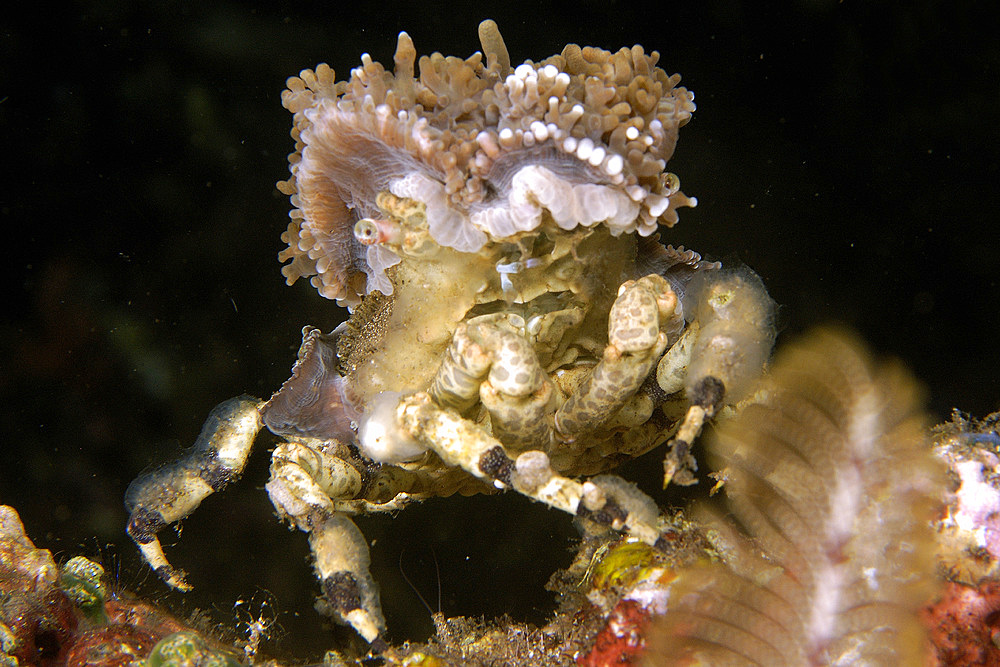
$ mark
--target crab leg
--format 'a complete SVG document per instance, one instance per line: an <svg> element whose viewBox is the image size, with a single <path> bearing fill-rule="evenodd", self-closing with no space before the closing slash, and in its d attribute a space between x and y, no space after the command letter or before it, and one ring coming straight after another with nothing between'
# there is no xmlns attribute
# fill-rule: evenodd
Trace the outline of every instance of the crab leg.
<svg viewBox="0 0 1000 667"><path fill-rule="evenodd" d="M535 351L526 339L505 326L502 316L486 315L471 320L457 329L445 360L435 377L430 392L437 404L463 411L479 400L490 413L493 432L506 445L518 451L548 445L551 428L546 417L554 408L554 390L551 382L539 363Z"/></svg>
<svg viewBox="0 0 1000 667"><path fill-rule="evenodd" d="M604 425L636 392L666 348L668 340L663 330L671 320L677 304L677 297L667 281L659 275L648 275L636 281L628 281L621 286L609 316L609 342L600 361L580 387L557 411L555 417L556 430L565 439L571 439Z"/></svg>
<svg viewBox="0 0 1000 667"><path fill-rule="evenodd" d="M272 457L271 478L265 487L280 516L308 534L316 572L331 612L340 621L351 626L370 643L384 633L385 627L377 587L369 571L370 559L367 542L352 520L335 508L334 499L356 497L361 491L363 482L359 471L342 459L323 455L310 447L297 443L283 443L276 448Z"/></svg>
<svg viewBox="0 0 1000 667"><path fill-rule="evenodd" d="M734 405L747 394L762 371L774 342L774 303L757 275L747 269L705 272L692 287L693 322L682 341L661 360L657 372L657 380L663 390L669 393L681 387L679 369L686 366L684 385L691 405L670 445L670 449L664 461L664 488L671 482L683 485L694 484L696 465L690 451L705 422L715 416L725 404Z"/></svg>
<svg viewBox="0 0 1000 667"><path fill-rule="evenodd" d="M396 419L409 435L434 451L446 464L460 467L476 477L490 481L498 488L511 488L549 506L629 533L651 545L657 545L661 537L656 525L657 511L650 509L648 498L632 487L613 481L618 479L608 476L583 483L554 473L546 453L536 450L526 451L512 460L501 442L476 425L453 411L436 405L429 393L420 392L401 399L396 409Z"/></svg>
<svg viewBox="0 0 1000 667"><path fill-rule="evenodd" d="M254 439L262 426L260 412L261 400L247 396L240 396L219 404L212 410L192 448L180 459L134 480L127 489L125 500L130 516L127 531L138 546L145 560L168 585L183 591L191 590L183 571L172 567L167 560L157 535L159 531L191 514L205 498L239 477L247 461Z"/></svg>

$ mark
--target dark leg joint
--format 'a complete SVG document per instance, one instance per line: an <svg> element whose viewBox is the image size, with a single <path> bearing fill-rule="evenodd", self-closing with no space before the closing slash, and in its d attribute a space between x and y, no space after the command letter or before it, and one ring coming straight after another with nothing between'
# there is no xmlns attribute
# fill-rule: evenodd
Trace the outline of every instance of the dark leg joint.
<svg viewBox="0 0 1000 667"><path fill-rule="evenodd" d="M360 590L356 578L350 572L342 571L330 575L323 582L322 587L326 598L330 603L342 616L353 610L362 608Z"/></svg>
<svg viewBox="0 0 1000 667"><path fill-rule="evenodd" d="M725 395L725 385L721 380L713 376L707 376L702 379L692 388L690 398L692 404L700 406L704 409L709 416L714 416L722 406Z"/></svg>
<svg viewBox="0 0 1000 667"><path fill-rule="evenodd" d="M479 469L487 476L504 484L510 487L514 465L513 460L509 458L501 447L496 446L484 453L480 458L478 465Z"/></svg>
<svg viewBox="0 0 1000 667"><path fill-rule="evenodd" d="M159 567L155 568L154 572L161 580L169 585L174 586L172 582L178 579L183 581L186 577L186 573L171 566L167 565L164 565Z"/></svg>
<svg viewBox="0 0 1000 667"><path fill-rule="evenodd" d="M132 539L138 544L148 544L156 539L156 534L168 525L164 520L159 512L142 507L137 507L132 512L127 528L127 532Z"/></svg>
<svg viewBox="0 0 1000 667"><path fill-rule="evenodd" d="M627 512L616 502L612 498L608 498L603 507L595 511L588 510L582 502L577 509L577 515L599 524L611 527L617 530L622 530L625 526L627 518Z"/></svg>
<svg viewBox="0 0 1000 667"><path fill-rule="evenodd" d="M218 460L217 456L213 456L209 465L204 469L203 478L210 486L214 492L222 491L229 483L238 479L239 475L232 469L224 467Z"/></svg>

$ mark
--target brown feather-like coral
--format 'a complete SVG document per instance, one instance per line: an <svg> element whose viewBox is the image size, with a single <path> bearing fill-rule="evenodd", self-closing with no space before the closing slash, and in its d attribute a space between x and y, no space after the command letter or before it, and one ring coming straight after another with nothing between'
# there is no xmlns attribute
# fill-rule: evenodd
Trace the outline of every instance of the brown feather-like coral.
<svg viewBox="0 0 1000 667"><path fill-rule="evenodd" d="M649 633L647 664L794 665L923 664L927 645L916 613L935 591L931 522L944 475L927 442L915 383L897 364L875 366L857 341L838 331L821 331L780 353L761 399L721 428L711 448L714 467L723 469L730 510L744 531L737 532L725 521L714 527L727 564L706 565L684 575L672 591L669 611Z"/></svg>

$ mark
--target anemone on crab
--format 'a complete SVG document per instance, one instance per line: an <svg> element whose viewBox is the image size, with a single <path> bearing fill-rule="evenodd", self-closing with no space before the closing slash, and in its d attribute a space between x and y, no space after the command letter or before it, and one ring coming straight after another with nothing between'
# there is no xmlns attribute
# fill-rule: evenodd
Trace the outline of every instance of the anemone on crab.
<svg viewBox="0 0 1000 667"><path fill-rule="evenodd" d="M372 642L381 642L385 627L364 538L348 515L395 510L424 497L511 489L577 516L629 533L654 546L660 542L656 504L629 484L605 474L583 483L572 478L599 474L674 437L665 465L666 481L692 483L690 447L704 420L740 398L764 364L773 344L772 304L759 279L748 270L730 271L690 250L661 245L656 230L677 222L677 208L697 203L680 192L678 178L665 170L679 131L694 111L693 95L657 65L659 56L638 46L613 52L570 44L558 55L512 67L495 22L480 25L482 49L465 60L436 53L418 59L409 35L400 33L392 73L366 55L344 82L325 64L290 79L281 101L294 116L291 178L277 185L293 205L280 259L289 284L308 276L321 295L351 309L350 319L329 335L307 326L292 376L267 403L243 396L217 406L190 455L134 482L128 491L129 531L149 563L172 587L187 588L183 573L170 566L155 535L239 475L262 426L285 439L273 453L268 493L280 516L308 534L328 611Z"/></svg>

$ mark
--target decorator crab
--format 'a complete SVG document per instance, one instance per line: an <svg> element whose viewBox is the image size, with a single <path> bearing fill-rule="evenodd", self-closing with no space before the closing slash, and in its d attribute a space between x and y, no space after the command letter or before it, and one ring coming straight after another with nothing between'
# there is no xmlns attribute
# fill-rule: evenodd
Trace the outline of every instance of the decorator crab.
<svg viewBox="0 0 1000 667"><path fill-rule="evenodd" d="M294 115L291 179L278 185L294 205L281 257L289 284L308 275L321 294L351 309L350 319L329 335L307 326L291 377L267 402L240 396L216 407L192 451L180 460L136 480L128 490L129 532L150 564L173 588L188 589L183 573L169 565L156 535L239 475L262 425L285 440L273 452L268 493L280 516L307 533L328 610L371 642L380 641L385 627L365 540L349 515L397 510L424 497L509 489L657 545L657 506L621 478L600 474L674 436L665 465L666 481L693 482L689 445L707 417L740 398L769 355L773 337L771 301L754 273L724 270L691 251L660 244L656 230L677 222L676 208L697 203L680 192L678 178L665 170L680 128L694 111L693 96L638 46L614 52L569 44L561 54L513 68L495 23L479 26L483 51L464 60L435 53L418 59L408 34L400 33L392 73L365 54L347 82L338 82L325 64L290 79L282 102Z"/></svg>

